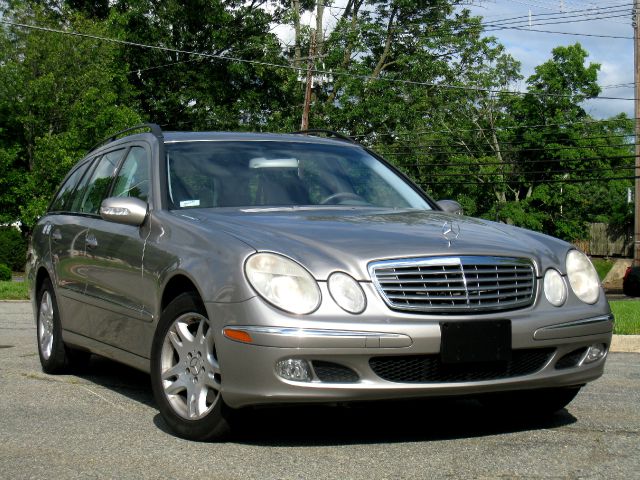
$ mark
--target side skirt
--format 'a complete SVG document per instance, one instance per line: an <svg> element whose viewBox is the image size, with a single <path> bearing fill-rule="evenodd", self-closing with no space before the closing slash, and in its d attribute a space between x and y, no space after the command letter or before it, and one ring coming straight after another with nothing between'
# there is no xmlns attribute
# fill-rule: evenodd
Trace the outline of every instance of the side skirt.
<svg viewBox="0 0 640 480"><path fill-rule="evenodd" d="M143 357L137 355L90 338L71 332L67 330L63 330L63 340L65 344L69 344L70 346L88 350L94 353L137 369L150 374L150 359Z"/></svg>

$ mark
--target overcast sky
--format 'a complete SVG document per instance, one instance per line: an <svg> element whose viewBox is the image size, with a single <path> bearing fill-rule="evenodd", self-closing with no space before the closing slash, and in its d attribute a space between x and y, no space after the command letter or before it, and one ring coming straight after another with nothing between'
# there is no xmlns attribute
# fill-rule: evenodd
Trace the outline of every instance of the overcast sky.
<svg viewBox="0 0 640 480"><path fill-rule="evenodd" d="M506 20L515 17L532 15L532 29L585 34L633 37L633 29L631 23L631 12L633 0L592 1L576 0L475 0L468 7L473 13L484 17L485 23L494 22L506 26L510 21L513 26L515 20ZM498 30L487 34L493 35L506 47L507 51L522 63L522 72L525 78L532 74L535 67L549 59L553 48L560 45L564 46L579 42L590 54L588 61L602 64L599 76L599 85L604 86L633 83L633 40L554 34L530 31L525 30ZM622 100L603 100L588 101L585 107L592 116L602 118L624 112L633 117L633 102ZM603 89L601 96L634 98L633 85ZM561 15L573 23L550 23L562 21ZM586 9L598 9L590 12Z"/></svg>

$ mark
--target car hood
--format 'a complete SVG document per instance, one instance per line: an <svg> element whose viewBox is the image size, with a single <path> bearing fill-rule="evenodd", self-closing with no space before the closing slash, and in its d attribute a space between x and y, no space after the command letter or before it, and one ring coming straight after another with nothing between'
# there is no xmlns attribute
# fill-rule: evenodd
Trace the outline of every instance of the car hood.
<svg viewBox="0 0 640 480"><path fill-rule="evenodd" d="M564 273L564 257L570 245L560 240L516 227L475 218L447 214L439 211L402 210L361 208L265 208L261 209L197 209L178 213L206 227L226 232L260 251L277 252L294 259L303 265L319 280L325 280L332 271L340 270L348 272L359 280L369 280L367 266L371 261L411 257L481 255L527 257L534 260L540 272L552 265Z"/></svg>

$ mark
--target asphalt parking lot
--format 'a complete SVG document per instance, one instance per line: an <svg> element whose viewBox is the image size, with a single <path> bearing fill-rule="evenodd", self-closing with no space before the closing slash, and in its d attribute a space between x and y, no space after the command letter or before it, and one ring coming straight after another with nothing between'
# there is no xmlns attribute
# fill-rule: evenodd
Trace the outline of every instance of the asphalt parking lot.
<svg viewBox="0 0 640 480"><path fill-rule="evenodd" d="M243 430L224 443L196 443L175 438L167 430L154 404L147 375L94 356L87 371L76 375L50 376L42 373L37 356L35 330L29 304L22 302L0 302L0 478L157 478L296 479L523 478L640 478L640 353L612 353L604 377L584 388L568 408L545 421L511 421L489 416L476 402L469 400L432 401L416 403L389 403L355 407L316 407L267 409L248 414Z"/></svg>

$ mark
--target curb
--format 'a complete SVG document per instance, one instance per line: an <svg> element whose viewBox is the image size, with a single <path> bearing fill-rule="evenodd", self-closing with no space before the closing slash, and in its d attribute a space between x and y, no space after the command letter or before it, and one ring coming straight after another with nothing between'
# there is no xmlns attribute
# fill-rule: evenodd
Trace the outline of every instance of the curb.
<svg viewBox="0 0 640 480"><path fill-rule="evenodd" d="M640 335L613 335L612 342L610 347L610 351L616 353L640 353Z"/></svg>

